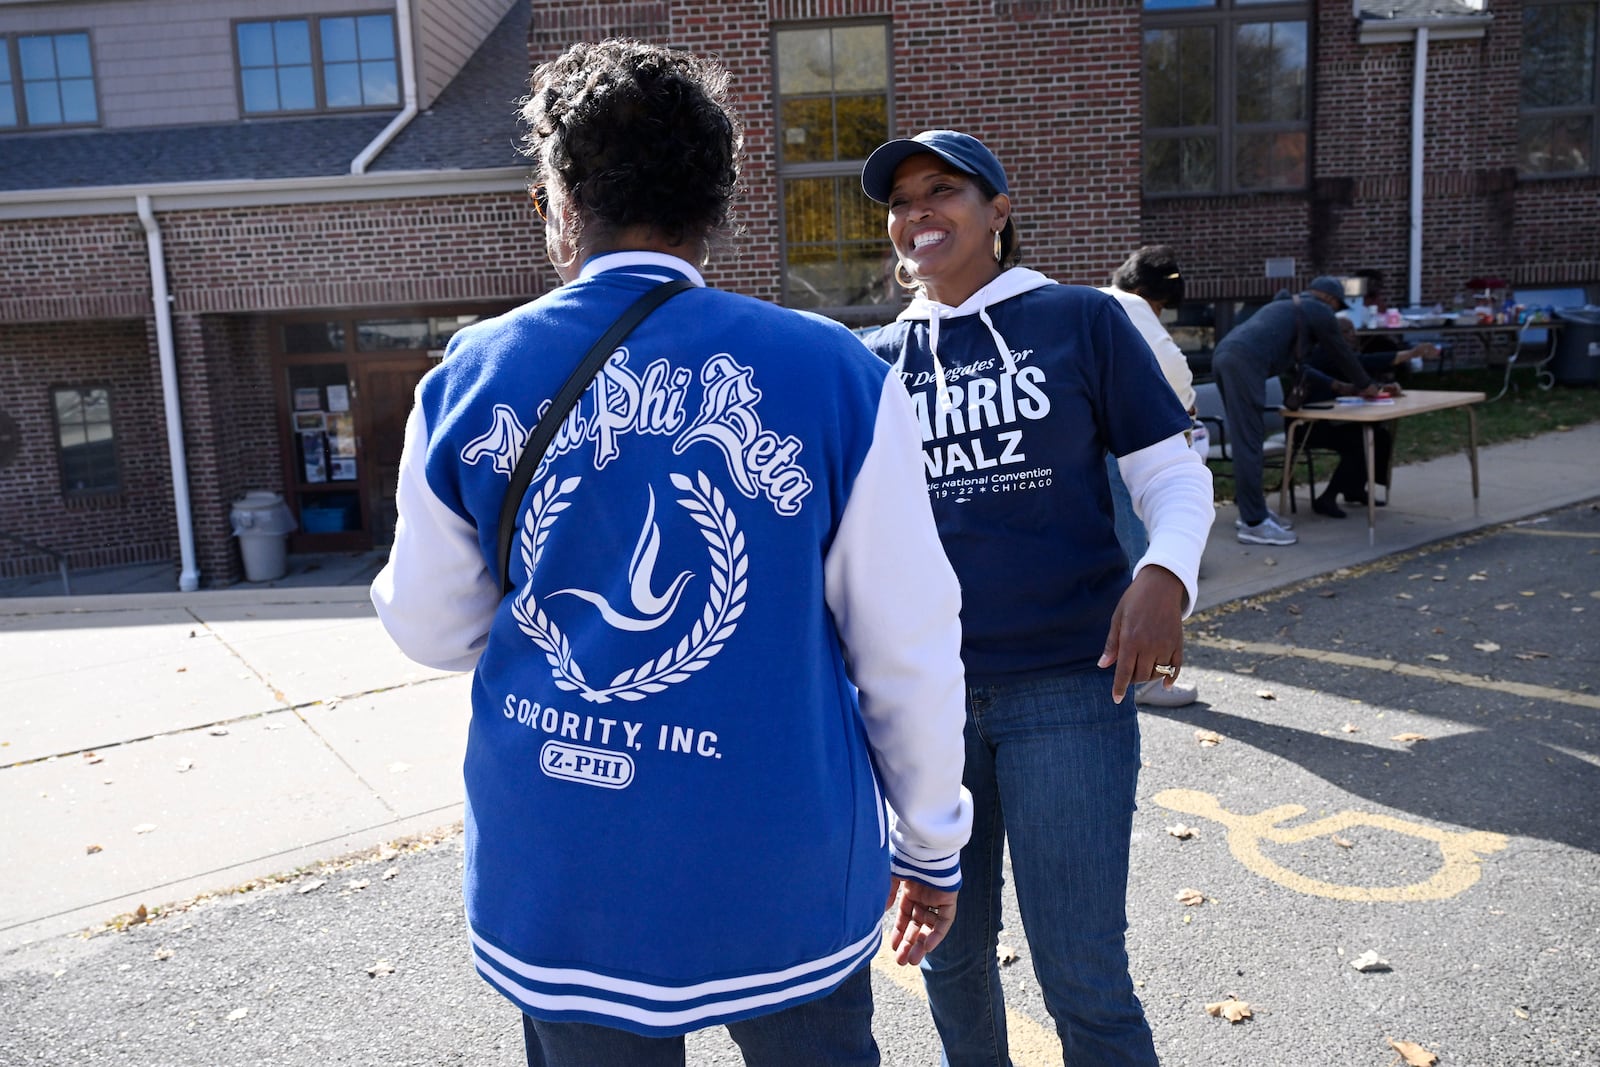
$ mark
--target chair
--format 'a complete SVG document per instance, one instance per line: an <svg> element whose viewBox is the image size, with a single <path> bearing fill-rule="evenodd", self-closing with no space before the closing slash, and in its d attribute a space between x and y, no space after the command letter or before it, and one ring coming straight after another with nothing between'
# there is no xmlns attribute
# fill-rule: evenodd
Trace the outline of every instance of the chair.
<svg viewBox="0 0 1600 1067"><path fill-rule="evenodd" d="M1511 386L1513 370L1530 369L1534 371L1536 384L1542 390L1549 390L1555 383L1555 377L1548 367L1555 354L1554 338L1547 323L1524 322L1518 329L1516 347L1507 358L1502 388L1489 402L1495 401L1504 396ZM1581 289L1547 289L1543 290L1522 290L1514 292L1514 300L1529 310L1548 307L1555 308L1583 305L1585 301L1585 292Z"/></svg>
<svg viewBox="0 0 1600 1067"><path fill-rule="evenodd" d="M1225 409L1219 387L1215 381L1195 383L1197 418L1207 425L1210 435L1207 456L1208 463L1218 461L1233 462L1228 440ZM1282 458L1286 445L1283 417L1281 411L1284 393L1281 380L1275 376L1267 378L1264 411L1265 434L1262 450L1264 462ZM1316 479L1311 448L1303 448L1307 468L1308 484L1314 486ZM1291 510L1296 510L1296 500L1291 483L1290 492Z"/></svg>

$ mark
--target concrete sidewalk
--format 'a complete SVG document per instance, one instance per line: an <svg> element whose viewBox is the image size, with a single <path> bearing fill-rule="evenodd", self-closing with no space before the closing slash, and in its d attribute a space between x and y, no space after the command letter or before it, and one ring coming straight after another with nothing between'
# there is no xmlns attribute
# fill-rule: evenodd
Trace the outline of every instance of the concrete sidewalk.
<svg viewBox="0 0 1600 1067"><path fill-rule="evenodd" d="M370 553L296 559L290 575L275 584L190 593L139 591L176 585L170 564L73 577L78 596L0 596L0 855L8 856L0 900L0 949L97 925L144 904L151 908L451 823L459 818L469 679L410 664L390 645L367 601L366 586L382 557ZM1311 515L1302 494L1295 547L1242 546L1233 537L1234 508L1220 507L1202 570L1200 610L1493 525L1599 497L1600 423L1481 451L1482 499L1474 513L1467 460L1459 455L1396 469L1392 504L1379 512L1375 545L1368 546L1363 514L1338 521Z"/></svg>

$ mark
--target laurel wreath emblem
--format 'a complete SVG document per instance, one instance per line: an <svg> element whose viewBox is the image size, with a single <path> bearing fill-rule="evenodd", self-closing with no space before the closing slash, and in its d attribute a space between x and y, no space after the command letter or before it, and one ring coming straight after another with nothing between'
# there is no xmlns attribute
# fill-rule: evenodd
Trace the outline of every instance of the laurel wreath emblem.
<svg viewBox="0 0 1600 1067"><path fill-rule="evenodd" d="M537 604L530 581L513 603L513 615L519 627L545 655L557 686L595 703L607 703L613 698L634 702L684 680L705 667L734 632L744 609L748 589L745 539L723 495L702 471L693 479L677 473L669 475L673 485L685 495L676 502L690 513L708 544L711 573L706 603L689 633L661 655L618 674L606 687L596 688L588 682L566 636ZM549 478L535 493L524 519L520 539L521 559L531 576L552 527L572 502L567 499L580 483L581 477Z"/></svg>

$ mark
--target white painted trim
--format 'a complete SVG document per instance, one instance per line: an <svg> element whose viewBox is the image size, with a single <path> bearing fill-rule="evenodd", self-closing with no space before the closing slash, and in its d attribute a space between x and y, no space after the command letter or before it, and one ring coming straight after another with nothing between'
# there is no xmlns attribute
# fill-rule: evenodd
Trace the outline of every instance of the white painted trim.
<svg viewBox="0 0 1600 1067"><path fill-rule="evenodd" d="M370 172L356 177L344 174L310 178L234 180L8 191L0 192L0 220L63 217L128 213L130 199L147 196L156 208L165 211L417 198L527 191L527 170L520 166L467 171Z"/></svg>
<svg viewBox="0 0 1600 1067"><path fill-rule="evenodd" d="M1492 14L1471 16L1433 16L1405 19L1385 19L1381 20L1361 19L1359 40L1362 45L1403 43L1413 40L1418 29L1426 29L1432 41L1483 38L1493 20Z"/></svg>
<svg viewBox="0 0 1600 1067"><path fill-rule="evenodd" d="M199 580L187 467L170 302L160 226L155 217L149 196L140 195L135 200L136 210L146 233L160 374L181 561L178 591L188 593L199 588Z"/></svg>

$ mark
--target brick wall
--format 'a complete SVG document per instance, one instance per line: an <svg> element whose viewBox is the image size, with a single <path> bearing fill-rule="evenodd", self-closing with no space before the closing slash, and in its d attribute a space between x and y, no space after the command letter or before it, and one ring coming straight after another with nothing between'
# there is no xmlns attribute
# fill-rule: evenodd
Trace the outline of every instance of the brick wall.
<svg viewBox="0 0 1600 1067"><path fill-rule="evenodd" d="M0 404L19 425L21 447L16 457L0 471L0 530L66 555L72 569L171 559L175 554L175 529L158 372L140 320L9 324L0 353ZM122 491L105 495L72 498L62 492L51 391L56 386L106 386L110 392ZM50 557L0 539L0 577L51 572L56 566Z"/></svg>

